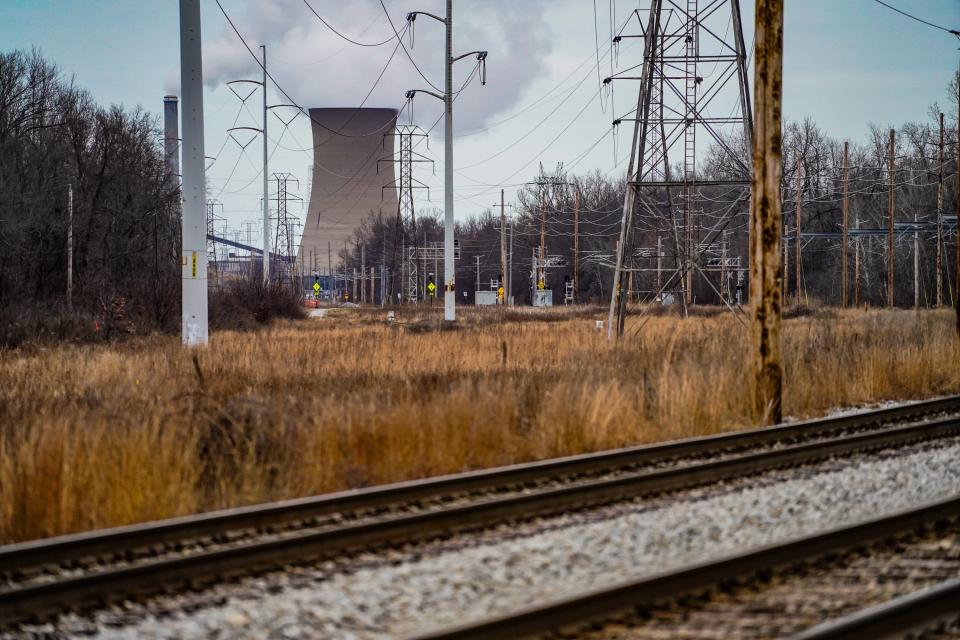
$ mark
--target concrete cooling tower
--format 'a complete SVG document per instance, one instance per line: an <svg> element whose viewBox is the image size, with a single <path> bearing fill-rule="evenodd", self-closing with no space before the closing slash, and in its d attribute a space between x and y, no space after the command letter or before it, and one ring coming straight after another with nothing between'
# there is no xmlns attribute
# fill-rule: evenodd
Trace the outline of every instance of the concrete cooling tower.
<svg viewBox="0 0 960 640"><path fill-rule="evenodd" d="M396 109L374 108L311 108L314 155L312 183L307 215L297 259L309 274L314 268L322 272L327 270L329 245L334 269L339 264L338 253L343 250L344 241L352 242L354 231L371 213L381 212L386 219L392 220L396 214L398 203L395 188L381 189L394 181L394 165L388 161L377 164L379 159L392 157L394 152L394 136L384 136L394 130L398 113Z"/></svg>

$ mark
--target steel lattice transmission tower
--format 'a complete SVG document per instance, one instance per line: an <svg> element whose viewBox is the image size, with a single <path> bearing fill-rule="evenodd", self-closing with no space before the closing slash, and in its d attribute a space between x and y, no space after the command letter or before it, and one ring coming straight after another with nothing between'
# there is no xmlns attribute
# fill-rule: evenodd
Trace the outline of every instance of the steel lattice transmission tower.
<svg viewBox="0 0 960 640"><path fill-rule="evenodd" d="M403 299L415 304L420 297L420 280L417 267L420 251L417 242L415 207L413 193L413 189L426 189L429 197L429 189L427 185L413 176L413 167L415 163L433 163L430 159L414 150L416 140L428 139L428 135L415 125L397 125L396 129L384 136L397 136L399 143L397 152L394 156L378 159L378 167L380 162L391 162L399 165L398 178L382 187L382 192L387 189L397 189L399 194L396 224L397 234L392 262L394 268L396 263L396 242L402 240Z"/></svg>
<svg viewBox="0 0 960 640"><path fill-rule="evenodd" d="M284 172L274 172L271 177L276 181L276 194L271 200L276 201L276 216L269 219L275 224L274 253L273 259L277 262L276 273L273 279L276 283L292 285L296 282L296 272L295 265L296 247L294 227L299 225L299 218L288 210L290 202L302 203L302 198L296 194L291 194L289 187L290 183L295 183L299 188L299 181L292 174Z"/></svg>
<svg viewBox="0 0 960 640"><path fill-rule="evenodd" d="M656 245L658 236L666 239L676 269L657 291L677 290L684 309L691 300L696 273L726 301L706 275L710 271L728 273L746 263L752 122L747 75L747 52L744 45L739 0L652 0L646 16L636 9L612 43L615 48L624 37L644 39L643 63L604 80L607 85L614 80L640 81L636 110L614 121L615 128L623 122L634 122L621 225L610 304L608 336L612 336L614 322L618 336L623 334L629 273L648 271L636 263L653 253L645 245ZM732 254L718 242L727 230L734 234ZM703 205L707 202L724 204L706 213ZM698 161L704 164L706 150L709 156L708 166L698 169ZM639 34L625 31L639 27Z"/></svg>

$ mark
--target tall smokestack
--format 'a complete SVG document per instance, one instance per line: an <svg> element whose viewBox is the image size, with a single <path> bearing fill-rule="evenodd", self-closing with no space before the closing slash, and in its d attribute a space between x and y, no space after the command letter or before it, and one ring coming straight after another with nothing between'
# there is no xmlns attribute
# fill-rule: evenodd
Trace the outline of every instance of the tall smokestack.
<svg viewBox="0 0 960 640"><path fill-rule="evenodd" d="M172 178L174 184L178 184L178 179L180 175L179 144L179 128L178 97L174 95L166 95L164 99L164 149L167 169Z"/></svg>

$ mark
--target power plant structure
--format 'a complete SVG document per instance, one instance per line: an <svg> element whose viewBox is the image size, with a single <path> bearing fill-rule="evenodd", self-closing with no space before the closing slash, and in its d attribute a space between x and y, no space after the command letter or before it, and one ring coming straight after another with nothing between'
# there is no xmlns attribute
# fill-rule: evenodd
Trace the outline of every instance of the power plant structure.
<svg viewBox="0 0 960 640"><path fill-rule="evenodd" d="M314 108L309 110L312 126L314 159L312 168L311 185L307 214L296 260L308 274L336 269L340 262L339 254L345 243L353 243L355 231L370 214L381 214L392 220L398 210L398 198L395 189L382 189L383 185L394 180L394 167L392 163L382 163L378 170L378 159L394 153L394 136L384 135L395 130L398 110L390 108Z"/></svg>

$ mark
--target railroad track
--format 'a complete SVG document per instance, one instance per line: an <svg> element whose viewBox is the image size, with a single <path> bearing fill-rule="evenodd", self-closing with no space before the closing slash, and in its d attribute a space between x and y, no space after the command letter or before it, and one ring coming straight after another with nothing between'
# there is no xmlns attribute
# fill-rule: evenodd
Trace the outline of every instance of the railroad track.
<svg viewBox="0 0 960 640"><path fill-rule="evenodd" d="M524 519L693 487L779 468L818 462L827 458L959 435L960 396L827 419L565 458L345 492L0 547L0 625L45 619L66 609L80 610L163 591L193 588L275 568L358 551L393 546Z"/></svg>
<svg viewBox="0 0 960 640"><path fill-rule="evenodd" d="M927 632L933 637L960 638L960 495L950 499L862 523L692 565L485 620L412 636L410 640L488 640L528 638L577 638L585 640L658 640L670 638L696 638L700 639L789 637L795 640L847 640L912 637Z"/></svg>

